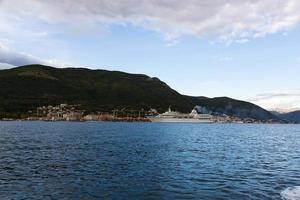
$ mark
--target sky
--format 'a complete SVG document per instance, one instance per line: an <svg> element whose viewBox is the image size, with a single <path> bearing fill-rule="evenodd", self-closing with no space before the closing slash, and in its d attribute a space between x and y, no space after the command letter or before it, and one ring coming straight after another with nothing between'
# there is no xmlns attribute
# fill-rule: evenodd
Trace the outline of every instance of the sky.
<svg viewBox="0 0 300 200"><path fill-rule="evenodd" d="M38 63L58 67L85 67L93 69L104 69L146 74L153 77L158 77L180 93L189 95L213 97L226 96L237 99L249 101L270 110L292 110L300 107L300 0L294 0L179 0L62 0L58 1L48 0L0 0L0 69L9 68L22 65Z"/></svg>

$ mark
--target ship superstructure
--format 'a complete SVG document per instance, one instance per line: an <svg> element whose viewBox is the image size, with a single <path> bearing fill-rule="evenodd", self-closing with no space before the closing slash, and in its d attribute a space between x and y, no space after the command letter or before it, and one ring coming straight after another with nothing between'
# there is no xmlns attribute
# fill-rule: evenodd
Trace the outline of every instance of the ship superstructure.
<svg viewBox="0 0 300 200"><path fill-rule="evenodd" d="M212 115L208 114L204 114L198 113L196 109L193 109L190 114L181 113L176 111L172 111L170 106L168 110L168 111L165 112L154 117L149 117L149 119L153 122L178 122L193 123L211 123L213 122L212 117Z"/></svg>

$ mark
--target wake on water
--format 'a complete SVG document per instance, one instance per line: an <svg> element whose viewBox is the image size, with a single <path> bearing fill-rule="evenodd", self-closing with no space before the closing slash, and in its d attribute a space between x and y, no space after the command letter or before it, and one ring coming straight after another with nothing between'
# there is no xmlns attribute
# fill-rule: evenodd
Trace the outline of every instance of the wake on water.
<svg viewBox="0 0 300 200"><path fill-rule="evenodd" d="M280 193L283 199L286 200L300 200L300 186L297 186L293 187L289 187L284 190Z"/></svg>

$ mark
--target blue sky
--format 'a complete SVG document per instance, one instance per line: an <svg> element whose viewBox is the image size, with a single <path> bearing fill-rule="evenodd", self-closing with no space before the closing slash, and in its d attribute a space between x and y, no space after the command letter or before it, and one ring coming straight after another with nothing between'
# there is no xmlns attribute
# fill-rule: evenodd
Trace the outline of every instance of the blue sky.
<svg viewBox="0 0 300 200"><path fill-rule="evenodd" d="M85 1L79 0L58 2L29 0L25 1L11 0L1 0L0 5L0 61L2 68L33 63L39 63L62 67L76 66L97 69L119 70L134 73L140 73L158 77L182 94L213 97L224 96L250 101L268 109L289 109L300 108L300 44L300 3L296 0L279 0L275 3L270 0L251 0L242 2L235 0L201 1L187 0L184 5L179 0L155 0L143 1L127 0L111 2L106 0L97 0ZM206 11L199 14L199 10Z"/></svg>

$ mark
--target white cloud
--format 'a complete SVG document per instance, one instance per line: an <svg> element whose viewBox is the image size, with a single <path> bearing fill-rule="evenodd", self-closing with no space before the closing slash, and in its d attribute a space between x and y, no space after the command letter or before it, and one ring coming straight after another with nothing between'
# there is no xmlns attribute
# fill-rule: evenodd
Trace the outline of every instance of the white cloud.
<svg viewBox="0 0 300 200"><path fill-rule="evenodd" d="M62 68L71 66L71 64L66 63L57 59L43 59L33 56L29 54L17 52L13 50L10 48L8 40L3 40L1 41L0 42L0 69L8 68L12 68L12 67L25 65L34 64L42 64L57 67L62 67Z"/></svg>
<svg viewBox="0 0 300 200"><path fill-rule="evenodd" d="M40 1L34 0L0 0L0 62L18 66L23 64L42 63L58 66L68 66L70 65L56 59L43 59L31 55L38 55L43 57L72 58L69 54L69 48L65 40L57 36L66 37L65 33L70 34L82 34L89 33L98 34L109 29L112 24L122 26L133 25L149 30L161 33L167 41L167 46L175 45L182 35L190 35L201 38L207 38L212 41L217 41L229 44L233 42L240 43L245 43L255 38L278 32L286 33L300 22L300 0L184 0L70 0L57 1L47 0ZM222 61L231 61L231 56L218 59ZM27 53L20 53L21 49Z"/></svg>
<svg viewBox="0 0 300 200"><path fill-rule="evenodd" d="M256 95L256 97L247 100L249 101L259 105L267 109L271 110L275 110L284 109L293 110L297 108L300 108L300 92L296 90L295 90L288 93L287 92L283 93L279 92L265 93Z"/></svg>
<svg viewBox="0 0 300 200"><path fill-rule="evenodd" d="M5 63L1 63L0 61L0 70L3 69L7 69L16 67L16 66Z"/></svg>
<svg viewBox="0 0 300 200"><path fill-rule="evenodd" d="M17 66L31 64L41 63L41 61L40 59L28 54L15 52L11 50L8 46L0 42L0 63L5 63L10 65Z"/></svg>
<svg viewBox="0 0 300 200"><path fill-rule="evenodd" d="M41 62L43 63L41 64L49 65L47 66L52 66L60 68L64 68L71 67L73 66L69 63L67 63L63 61L56 59L49 59ZM81 66L76 66L79 67L83 67Z"/></svg>
<svg viewBox="0 0 300 200"><path fill-rule="evenodd" d="M0 31L14 31L16 22L20 26L25 27L29 24L36 23L43 23L46 29L50 29L50 31L66 31L65 28L56 29L55 25L67 25L72 30L83 31L87 29L100 30L111 24L124 25L131 24L162 33L167 40L175 39L184 34L200 37L219 38L220 41L236 41L240 43L246 42L250 39L264 36L268 34L279 32L285 32L297 25L300 21L300 0L200 0L112 0L69 0L59 1L45 0L41 1L31 0L22 1L18 0L1 0L0 7L1 18L6 20L0 20Z"/></svg>
<svg viewBox="0 0 300 200"><path fill-rule="evenodd" d="M249 39L243 38L241 39L236 39L235 42L241 44L243 44L249 42Z"/></svg>

